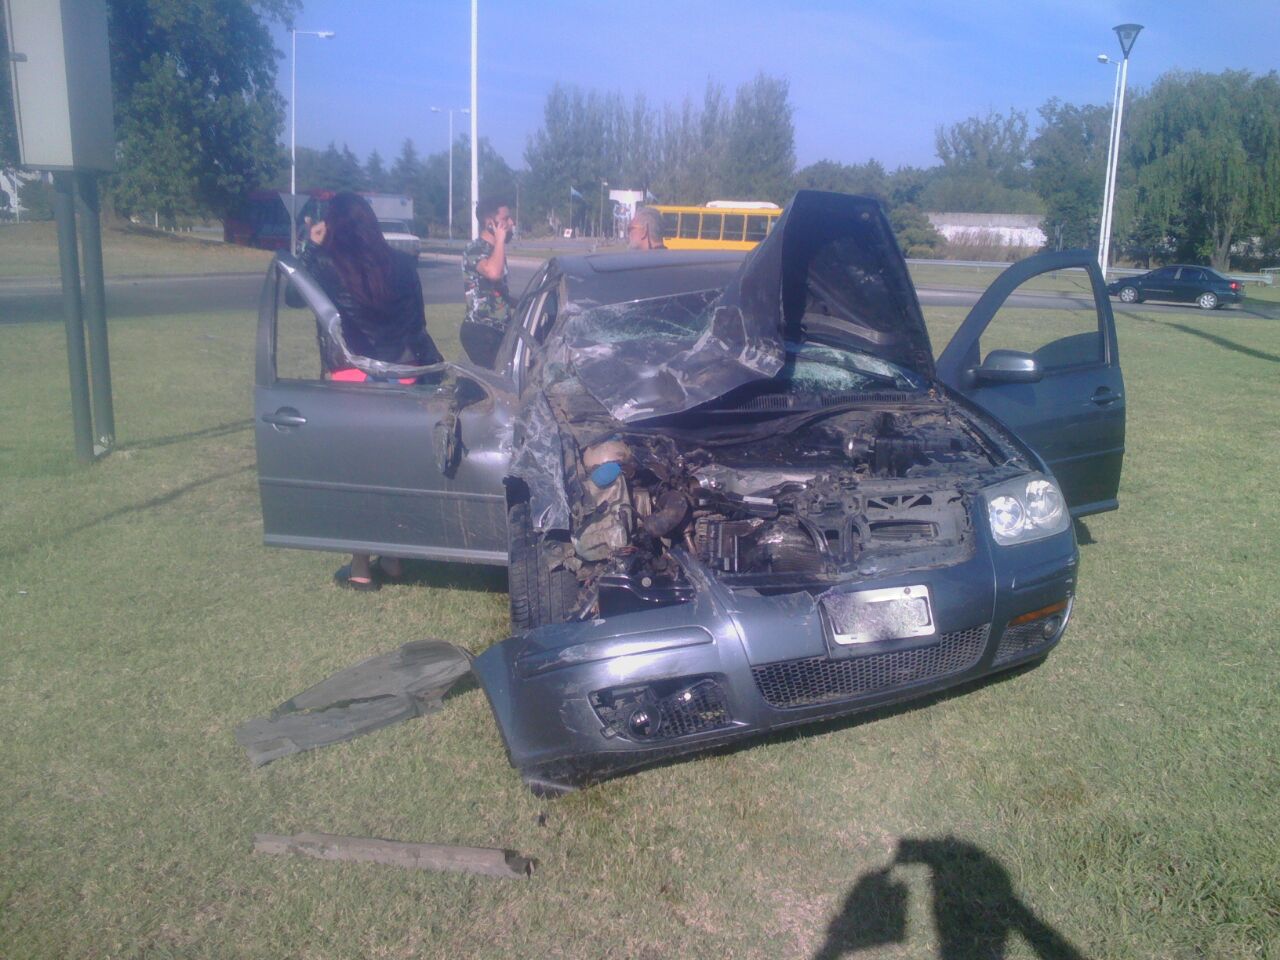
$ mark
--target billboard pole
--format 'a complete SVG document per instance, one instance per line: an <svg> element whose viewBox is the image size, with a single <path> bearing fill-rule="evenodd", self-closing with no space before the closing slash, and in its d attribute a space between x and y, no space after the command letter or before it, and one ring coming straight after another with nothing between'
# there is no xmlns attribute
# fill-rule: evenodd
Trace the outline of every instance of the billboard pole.
<svg viewBox="0 0 1280 960"><path fill-rule="evenodd" d="M101 241L100 208L96 174L89 172L75 173L77 209L82 236L84 279L84 316L87 328L92 375L91 384L95 433L95 455L105 454L114 447L115 430L106 316L104 272Z"/></svg>
<svg viewBox="0 0 1280 960"><path fill-rule="evenodd" d="M108 352L99 209L96 173L114 170L116 142L113 127L106 0L1 0L8 44L4 53L9 67L20 165L52 172L66 338L75 456L85 464L113 449L115 431ZM83 299L77 238L77 211L82 219L87 284ZM91 386L86 351L86 299L89 343L93 369ZM100 426L95 439L94 416Z"/></svg>
<svg viewBox="0 0 1280 960"><path fill-rule="evenodd" d="M75 454L82 463L91 463L94 459L89 384L87 368L77 246L73 181L72 174L57 171L54 175L54 210L57 230L69 373Z"/></svg>

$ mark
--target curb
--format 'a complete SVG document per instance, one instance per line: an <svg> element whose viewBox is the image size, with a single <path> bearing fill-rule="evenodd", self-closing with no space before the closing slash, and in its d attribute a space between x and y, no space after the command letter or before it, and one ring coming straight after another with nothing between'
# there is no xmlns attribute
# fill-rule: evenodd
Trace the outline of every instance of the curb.
<svg viewBox="0 0 1280 960"><path fill-rule="evenodd" d="M210 279L229 279L249 276L260 277L265 274L265 270L189 274L121 275L111 275L104 278L106 284L146 281L165 280L188 281ZM39 286L61 286L61 279L57 275L43 277L18 277L0 278L0 289L8 287Z"/></svg>

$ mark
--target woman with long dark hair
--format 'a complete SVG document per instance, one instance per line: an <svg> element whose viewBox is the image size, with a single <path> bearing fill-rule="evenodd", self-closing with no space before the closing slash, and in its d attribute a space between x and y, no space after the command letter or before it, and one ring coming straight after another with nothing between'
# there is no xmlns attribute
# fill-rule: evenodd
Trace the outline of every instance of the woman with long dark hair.
<svg viewBox="0 0 1280 960"><path fill-rule="evenodd" d="M423 366L442 362L443 358L426 330L423 294L414 256L394 250L385 241L372 208L362 196L345 191L330 199L323 220L309 225L309 238L300 259L339 311L343 337L351 353L389 363ZM335 572L335 583L356 590L378 590L380 576L394 578L400 576L400 559L382 556L375 565L368 554L354 554L351 563ZM365 374L351 368L322 344L326 378L345 380L365 380Z"/></svg>
<svg viewBox="0 0 1280 960"><path fill-rule="evenodd" d="M336 194L328 203L324 219L309 226L310 236L300 258L304 266L320 284L340 313L344 338L352 353L386 362L425 366L443 360L426 330L422 290L414 256L393 250L384 238L369 202L357 194L345 192Z"/></svg>

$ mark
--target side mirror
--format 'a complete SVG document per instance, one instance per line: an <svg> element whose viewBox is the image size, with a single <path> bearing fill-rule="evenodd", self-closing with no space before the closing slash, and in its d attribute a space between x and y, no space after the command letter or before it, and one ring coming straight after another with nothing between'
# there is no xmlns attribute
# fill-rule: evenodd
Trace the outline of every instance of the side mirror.
<svg viewBox="0 0 1280 960"><path fill-rule="evenodd" d="M974 381L978 383L1032 383L1040 381L1043 377L1043 373L1037 361L1031 354L1014 350L997 349L990 352L979 367L973 368L971 372Z"/></svg>

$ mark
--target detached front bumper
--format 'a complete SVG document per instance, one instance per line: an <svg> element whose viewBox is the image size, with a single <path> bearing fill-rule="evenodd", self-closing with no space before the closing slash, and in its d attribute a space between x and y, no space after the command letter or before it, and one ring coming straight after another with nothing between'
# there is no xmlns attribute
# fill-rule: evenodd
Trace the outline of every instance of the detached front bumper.
<svg viewBox="0 0 1280 960"><path fill-rule="evenodd" d="M671 756L701 750L748 736L909 699L1044 656L1061 639L1075 590L1077 554L1073 533L1010 548L983 542L970 559L955 566L843 583L834 593L925 585L930 591L934 629L930 635L841 646L836 643L821 601L806 592L772 596L727 588L692 556L678 556L696 588L695 601L607 619L547 626L497 644L478 657L473 666L492 707L512 764L535 790L560 790Z"/></svg>

